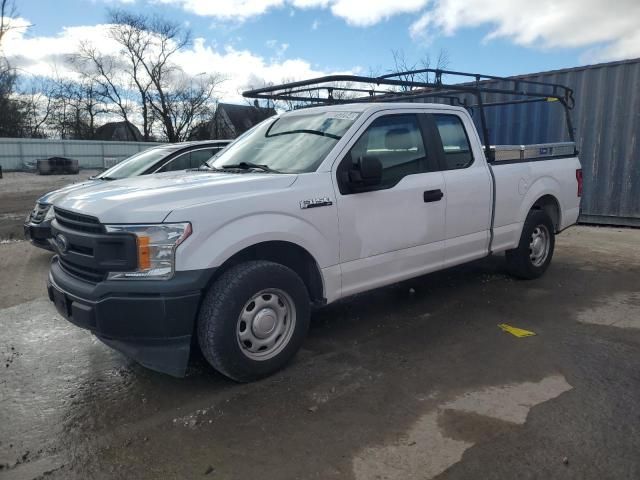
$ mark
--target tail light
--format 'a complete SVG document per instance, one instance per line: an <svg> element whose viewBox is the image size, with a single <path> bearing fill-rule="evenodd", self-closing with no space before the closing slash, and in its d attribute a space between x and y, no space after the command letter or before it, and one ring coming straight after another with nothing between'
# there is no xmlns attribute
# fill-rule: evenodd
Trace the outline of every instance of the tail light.
<svg viewBox="0 0 640 480"><path fill-rule="evenodd" d="M577 190L577 197L581 197L583 193L583 176L582 169L578 169L576 170Z"/></svg>

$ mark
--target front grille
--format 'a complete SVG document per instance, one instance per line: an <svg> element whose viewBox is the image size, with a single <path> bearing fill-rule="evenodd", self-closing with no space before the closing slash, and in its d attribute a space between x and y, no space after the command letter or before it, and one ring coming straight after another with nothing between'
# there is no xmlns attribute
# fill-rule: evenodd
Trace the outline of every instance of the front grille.
<svg viewBox="0 0 640 480"><path fill-rule="evenodd" d="M83 280L93 283L98 283L102 281L106 278L106 273L99 270L84 266L80 266L61 258L59 258L60 267L68 274Z"/></svg>
<svg viewBox="0 0 640 480"><path fill-rule="evenodd" d="M91 233L104 233L104 228L96 217L80 214L57 208L55 208L55 214L57 222L61 225L69 229L79 231Z"/></svg>
<svg viewBox="0 0 640 480"><path fill-rule="evenodd" d="M106 279L106 271L101 269L95 258L95 244L94 235L99 235L105 232L104 228L96 217L85 215L54 207L56 221L60 228L64 228L63 234L67 241L67 249L59 255L60 268L70 275L86 282L97 283ZM54 223L54 240L57 231Z"/></svg>
<svg viewBox="0 0 640 480"><path fill-rule="evenodd" d="M31 213L30 219L31 223L35 224L39 224L43 221L50 206L51 205L45 204L36 203L35 207Z"/></svg>

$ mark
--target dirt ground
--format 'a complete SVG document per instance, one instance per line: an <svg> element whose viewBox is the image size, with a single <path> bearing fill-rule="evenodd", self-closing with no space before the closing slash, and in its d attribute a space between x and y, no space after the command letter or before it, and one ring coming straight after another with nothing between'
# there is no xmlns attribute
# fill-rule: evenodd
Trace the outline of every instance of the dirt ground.
<svg viewBox="0 0 640 480"><path fill-rule="evenodd" d="M20 239L24 236L22 226L26 216L33 208L36 200L42 195L66 185L83 181L100 172L97 170L82 170L76 175L41 175L24 172L4 172L3 177L0 181L0 239Z"/></svg>
<svg viewBox="0 0 640 480"><path fill-rule="evenodd" d="M4 479L84 479L88 478L345 479L638 479L640 474L640 230L584 227L573 227L558 237L555 259L545 276L535 281L516 281L505 274L503 257L495 257L354 297L314 312L310 335L294 362L281 373L260 382L239 386L195 359L186 378L176 379L142 368L59 317L45 295L44 282L50 255L21 241L0 245L0 475ZM519 339L497 326L504 323L536 333Z"/></svg>

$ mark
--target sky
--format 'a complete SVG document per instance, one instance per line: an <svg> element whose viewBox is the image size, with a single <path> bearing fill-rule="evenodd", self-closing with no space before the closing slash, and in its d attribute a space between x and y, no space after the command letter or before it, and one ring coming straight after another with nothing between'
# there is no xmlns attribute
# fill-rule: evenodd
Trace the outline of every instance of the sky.
<svg viewBox="0 0 640 480"><path fill-rule="evenodd" d="M117 48L109 43L105 35L108 8L123 8L137 13L157 14L183 24L192 30L194 43L176 58L176 62L188 73L218 73L227 78L217 93L222 100L240 102L240 91L252 86L260 86L263 81L278 83L286 79L303 79L330 73L387 73L393 66L392 50L401 50L409 62L417 62L429 54L432 58L445 50L451 69L506 76L616 60L640 57L640 0L285 0L17 0L18 16L13 25L31 25L29 29L18 28L11 30L3 42L4 53L20 71L35 75L68 75L64 57L75 50L80 41L87 41L107 51Z"/></svg>

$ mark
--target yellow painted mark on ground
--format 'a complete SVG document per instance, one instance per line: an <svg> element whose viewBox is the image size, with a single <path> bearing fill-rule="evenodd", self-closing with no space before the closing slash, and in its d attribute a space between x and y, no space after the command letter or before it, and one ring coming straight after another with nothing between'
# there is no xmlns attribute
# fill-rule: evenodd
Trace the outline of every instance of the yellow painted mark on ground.
<svg viewBox="0 0 640 480"><path fill-rule="evenodd" d="M500 324L497 326L504 331L513 335L519 338L527 337L531 336L535 336L536 334L535 332L511 326L507 324Z"/></svg>

